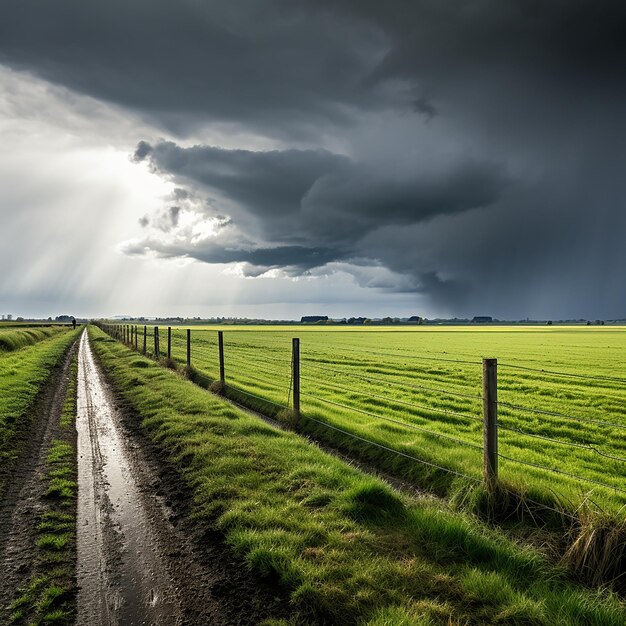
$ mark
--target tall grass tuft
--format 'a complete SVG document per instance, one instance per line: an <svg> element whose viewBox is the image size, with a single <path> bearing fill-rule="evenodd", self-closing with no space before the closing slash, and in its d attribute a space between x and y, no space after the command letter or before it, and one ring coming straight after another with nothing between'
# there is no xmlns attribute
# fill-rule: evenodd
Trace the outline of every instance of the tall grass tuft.
<svg viewBox="0 0 626 626"><path fill-rule="evenodd" d="M580 576L584 580L590 581L594 584L608 584L622 591L626 589L626 582L623 577L626 570L626 522L623 517L612 513L604 513L586 504L578 513L578 524L571 529L570 544L563 558L564 563Z"/></svg>

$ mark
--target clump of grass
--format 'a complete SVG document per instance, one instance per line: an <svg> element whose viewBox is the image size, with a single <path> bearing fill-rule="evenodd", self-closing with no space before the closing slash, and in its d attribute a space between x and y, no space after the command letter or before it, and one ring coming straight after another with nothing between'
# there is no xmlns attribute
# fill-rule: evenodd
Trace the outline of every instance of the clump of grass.
<svg viewBox="0 0 626 626"><path fill-rule="evenodd" d="M149 366L149 363L143 359L136 359L132 362L131 366L137 368L144 368Z"/></svg>
<svg viewBox="0 0 626 626"><path fill-rule="evenodd" d="M275 418L280 422L284 424L293 429L296 429L299 421L295 413L292 409L282 409L276 413Z"/></svg>
<svg viewBox="0 0 626 626"><path fill-rule="evenodd" d="M217 395L224 395L225 391L225 384L220 380L215 380L210 384L209 389L209 390Z"/></svg>
<svg viewBox="0 0 626 626"><path fill-rule="evenodd" d="M345 510L348 515L359 521L377 524L392 524L401 521L406 512L405 506L401 499L388 488L378 482L373 482L369 484L360 485L345 493L346 506Z"/></svg>
<svg viewBox="0 0 626 626"><path fill-rule="evenodd" d="M176 370L178 369L177 363L173 359L166 357L162 357L160 361L161 364L165 367L169 369Z"/></svg>
<svg viewBox="0 0 626 626"><path fill-rule="evenodd" d="M578 517L579 523L572 528L569 547L563 558L563 562L585 580L589 580L596 584L612 583L622 590L626 588L626 584L623 579L626 568L626 520L611 513L603 513L593 509L589 504L579 511Z"/></svg>

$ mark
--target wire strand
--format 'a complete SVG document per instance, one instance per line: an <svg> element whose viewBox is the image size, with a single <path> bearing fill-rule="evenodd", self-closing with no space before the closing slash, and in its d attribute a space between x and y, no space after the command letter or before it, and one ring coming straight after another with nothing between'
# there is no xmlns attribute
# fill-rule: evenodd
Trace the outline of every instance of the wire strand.
<svg viewBox="0 0 626 626"><path fill-rule="evenodd" d="M498 423L498 429L519 433L524 436L535 438L547 441L566 446L590 450L603 457L622 462L626 462L626 458L612 455L602 452L590 444L583 444L556 439L542 435L531 433L509 426Z"/></svg>
<svg viewBox="0 0 626 626"><path fill-rule="evenodd" d="M391 356L395 358L401 357L403 358L428 361L434 361L467 364L476 365L480 365L482 361L467 360L446 358L426 357L412 354L408 355L386 352L367 350L358 350L360 349L346 347L346 344L336 344L327 346L333 349L336 349L338 345L342 345L342 349L348 352L359 354L364 354L382 356Z"/></svg>
<svg viewBox="0 0 626 626"><path fill-rule="evenodd" d="M330 372L364 380L368 382L377 381L388 385L392 385L401 388L409 388L428 391L435 392L447 395L467 398L481 400L483 399L482 395L478 395L453 391L410 383L401 383L396 381L383 379L377 376L362 375L353 372L333 369L313 364L304 358L304 362L309 366L324 372Z"/></svg>
<svg viewBox="0 0 626 626"><path fill-rule="evenodd" d="M570 377L582 379L606 381L626 383L626 379L614 377L582 374L563 372L551 370L547 370L542 368L532 368L532 367L509 363L498 363L499 367L511 368L528 371L553 375L566 377Z"/></svg>
<svg viewBox="0 0 626 626"><path fill-rule="evenodd" d="M615 486L612 486L597 480L580 476L558 469L510 457L498 453L498 457L508 461L531 467L548 471L581 481L592 483L614 491L626 494L626 490L620 488Z"/></svg>
<svg viewBox="0 0 626 626"><path fill-rule="evenodd" d="M498 401L497 405L526 412L543 415L558 417L575 421L582 423L586 423L607 426L622 430L626 430L626 426L600 420L596 420L592 418L583 418L578 416L574 416L557 412L527 407L503 401Z"/></svg>
<svg viewBox="0 0 626 626"><path fill-rule="evenodd" d="M444 434L433 431L411 424L376 414L365 410L339 403L323 398L311 395L312 394L303 393L302 395L315 398L316 400L339 407L354 411L385 421L400 425L436 437L452 441L452 442L477 449L481 451L483 450L482 446Z"/></svg>
<svg viewBox="0 0 626 626"><path fill-rule="evenodd" d="M312 421L353 438L375 446L395 454L432 467L467 479L479 483L481 482L481 480L471 476L418 458L400 451L367 439L355 434L332 425L326 422L322 421L310 416L304 416L304 418Z"/></svg>
<svg viewBox="0 0 626 626"><path fill-rule="evenodd" d="M318 381L301 375L301 378L317 383L318 385L330 387L341 390L368 398L373 398L385 400L386 402L398 404L412 408L416 408L462 418L474 420L482 422L480 418L451 410L408 402L401 400L390 399L383 396L378 395L347 388L342 386L331 383Z"/></svg>

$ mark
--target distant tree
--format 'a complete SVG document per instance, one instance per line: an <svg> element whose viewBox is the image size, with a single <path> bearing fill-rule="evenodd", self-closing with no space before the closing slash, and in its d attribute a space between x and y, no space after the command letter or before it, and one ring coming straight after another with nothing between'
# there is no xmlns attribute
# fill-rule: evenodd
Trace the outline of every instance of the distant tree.
<svg viewBox="0 0 626 626"><path fill-rule="evenodd" d="M547 325L551 326L553 324L552 320L548 320L550 321L547 321Z"/></svg>

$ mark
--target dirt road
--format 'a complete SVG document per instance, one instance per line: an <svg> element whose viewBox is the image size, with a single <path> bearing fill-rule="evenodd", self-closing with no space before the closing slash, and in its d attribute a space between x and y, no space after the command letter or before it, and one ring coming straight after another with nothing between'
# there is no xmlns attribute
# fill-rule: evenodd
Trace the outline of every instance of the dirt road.
<svg viewBox="0 0 626 626"><path fill-rule="evenodd" d="M78 563L78 624L86 626L155 624L171 626L178 624L255 624L284 610L275 590L260 583L239 563L235 562L218 537L203 532L199 538L198 531L179 510L174 511L166 503L163 495L175 490L160 473L161 467L139 429L129 429L129 417L116 407L114 395L95 359L86 332L81 337L79 354L77 415L79 492L77 529Z"/></svg>
<svg viewBox="0 0 626 626"><path fill-rule="evenodd" d="M135 459L124 437L104 381L95 361L85 332L81 339L79 355L77 430L78 434L78 470L79 482L77 536L79 593L77 599L78 623L91 626L115 624L181 624L182 618L180 594L170 575L159 526L168 513L157 499L142 493L141 485L146 479L145 471Z"/></svg>
<svg viewBox="0 0 626 626"><path fill-rule="evenodd" d="M59 421L66 395L70 365L75 353L74 346L42 390L34 406L27 417L28 425L24 432L21 453L11 470L6 492L0 503L0 624L8 624L10 612L9 605L16 597L17 591L29 583L33 575L36 557L37 526L44 507L44 496L45 486L42 480L51 441L59 432Z"/></svg>

